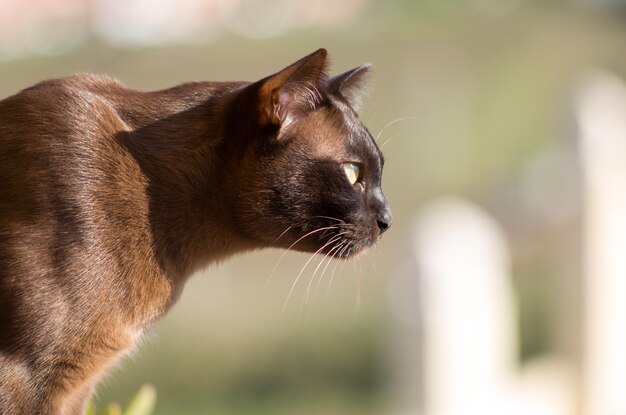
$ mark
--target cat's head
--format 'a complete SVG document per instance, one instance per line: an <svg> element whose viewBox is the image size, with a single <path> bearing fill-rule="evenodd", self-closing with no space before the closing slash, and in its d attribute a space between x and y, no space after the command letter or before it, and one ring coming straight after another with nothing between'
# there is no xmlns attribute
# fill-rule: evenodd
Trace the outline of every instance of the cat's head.
<svg viewBox="0 0 626 415"><path fill-rule="evenodd" d="M381 182L384 159L376 141L359 119L355 110L364 79L370 70L370 65L363 65L335 77L326 76L326 50L320 49L284 69L245 88L237 106L245 106L246 119L236 119L240 126L237 141L239 148L233 188L238 189L232 212L236 226L251 239L263 246L274 246L310 252L318 252L345 258L353 255L374 244L391 225L392 219L391 212L381 189ZM241 107L236 113L242 114Z"/></svg>

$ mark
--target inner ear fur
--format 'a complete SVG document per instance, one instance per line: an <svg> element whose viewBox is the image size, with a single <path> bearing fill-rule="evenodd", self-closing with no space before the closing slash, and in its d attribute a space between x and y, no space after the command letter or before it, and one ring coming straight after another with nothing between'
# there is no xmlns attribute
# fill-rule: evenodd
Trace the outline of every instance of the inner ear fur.
<svg viewBox="0 0 626 415"><path fill-rule="evenodd" d="M316 107L323 100L320 90L327 80L326 70L327 66L327 50L322 48L308 55L273 75L259 81L259 121L261 125L275 125L281 127L285 127Z"/></svg>

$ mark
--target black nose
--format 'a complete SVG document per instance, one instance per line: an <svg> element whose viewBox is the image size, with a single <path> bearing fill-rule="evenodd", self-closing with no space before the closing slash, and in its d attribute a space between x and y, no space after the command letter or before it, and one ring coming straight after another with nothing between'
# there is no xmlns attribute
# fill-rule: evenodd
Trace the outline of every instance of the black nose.
<svg viewBox="0 0 626 415"><path fill-rule="evenodd" d="M390 209L386 206L379 214L377 218L377 224L379 228L381 234L385 232L388 228L389 229L393 221L392 215Z"/></svg>

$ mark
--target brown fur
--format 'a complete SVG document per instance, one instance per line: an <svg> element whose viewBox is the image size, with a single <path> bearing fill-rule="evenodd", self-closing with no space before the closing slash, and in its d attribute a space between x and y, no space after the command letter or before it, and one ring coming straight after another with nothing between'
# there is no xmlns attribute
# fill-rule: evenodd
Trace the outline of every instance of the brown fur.
<svg viewBox="0 0 626 415"><path fill-rule="evenodd" d="M136 338L175 302L187 277L196 269L240 252L272 246L324 252L335 246L334 256L347 257L375 242L392 221L380 188L382 157L370 134L358 121L349 101L369 67L363 66L329 80L325 74L326 51L321 49L274 75L255 83L189 83L158 92L139 92L124 87L112 79L87 75L44 81L0 102L0 413L4 415L31 414L74 415L82 413L86 401L104 370L135 343ZM342 174L341 162L358 161L364 170L363 180L351 187ZM336 228L296 241L308 232L331 226Z"/></svg>

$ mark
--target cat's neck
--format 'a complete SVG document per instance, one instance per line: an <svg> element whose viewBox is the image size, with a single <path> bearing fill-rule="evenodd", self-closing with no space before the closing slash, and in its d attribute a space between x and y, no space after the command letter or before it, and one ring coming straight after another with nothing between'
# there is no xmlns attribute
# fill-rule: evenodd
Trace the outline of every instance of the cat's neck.
<svg viewBox="0 0 626 415"><path fill-rule="evenodd" d="M129 132L122 133L120 138L138 162L147 181L146 192L149 203L149 222L156 255L159 264L172 280L180 286L193 271L239 252L254 248L250 242L242 239L235 230L229 214L229 201L233 194L233 189L227 189L229 155L223 115L224 107L228 105L232 90L239 88L238 84L209 84L184 85L168 90L138 95L120 105L119 113L131 127ZM143 107L138 113L132 103L139 98Z"/></svg>

